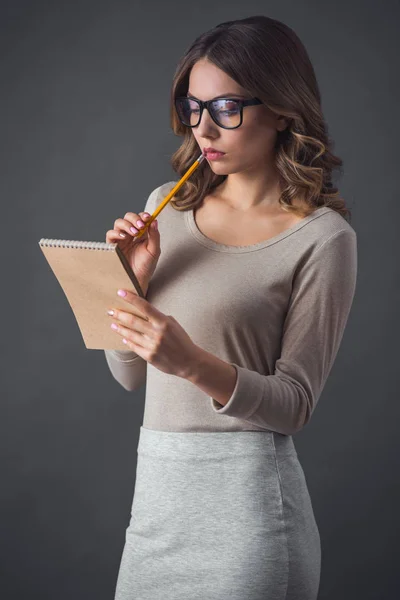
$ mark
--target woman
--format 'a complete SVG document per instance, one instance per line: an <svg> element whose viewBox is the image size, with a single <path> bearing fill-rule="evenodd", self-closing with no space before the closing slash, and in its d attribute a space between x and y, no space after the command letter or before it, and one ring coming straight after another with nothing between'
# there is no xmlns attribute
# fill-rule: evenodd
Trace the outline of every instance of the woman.
<svg viewBox="0 0 400 600"><path fill-rule="evenodd" d="M107 242L118 242L138 276L146 296L145 300L129 292L113 307L112 322L127 345L127 351L104 351L112 375L126 389L132 391L147 383L143 425L140 430L134 499L116 589L115 600L262 600L312 600L318 597L321 559L320 538L305 477L291 437L309 422L339 349L355 291L357 264L356 234L344 216L350 214L331 182L332 169L343 164L331 151L320 103L320 95L312 66L302 43L289 27L265 16L257 16L221 24L197 38L180 62L173 80L171 110L173 131L184 138L171 163L179 178L203 151L207 157L160 214L158 231L153 225L133 244L135 234L177 181L167 182L153 190L142 213L127 212L107 233ZM219 156L206 148L224 152Z"/></svg>

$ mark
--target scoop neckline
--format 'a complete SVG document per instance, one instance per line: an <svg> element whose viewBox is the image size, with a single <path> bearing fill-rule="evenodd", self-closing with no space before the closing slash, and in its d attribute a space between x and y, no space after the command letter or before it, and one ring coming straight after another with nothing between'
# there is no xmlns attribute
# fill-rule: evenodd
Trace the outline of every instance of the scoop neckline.
<svg viewBox="0 0 400 600"><path fill-rule="evenodd" d="M291 235L306 225L313 220L328 212L332 211L331 207L321 206L313 211L311 214L303 218L295 224L276 235L267 239L254 244L242 246L229 245L220 243L208 237L200 231L195 220L193 207L185 212L185 222L191 234L200 244L216 251L231 253L239 253L255 251L272 245Z"/></svg>

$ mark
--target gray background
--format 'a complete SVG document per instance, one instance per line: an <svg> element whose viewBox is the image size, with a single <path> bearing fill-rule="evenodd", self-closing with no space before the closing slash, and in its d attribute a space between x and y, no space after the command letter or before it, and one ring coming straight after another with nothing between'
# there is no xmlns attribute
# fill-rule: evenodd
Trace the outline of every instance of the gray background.
<svg viewBox="0 0 400 600"><path fill-rule="evenodd" d="M395 261L399 213L398 152L398 44L396 40L399 15L399 2L236 1L175 3L110 1L31 2L3 0L0 17L1 135L0 191L3 241L2 292L2 383L0 424L1 462L1 575L0 594L3 599L112 600L134 487L137 441L143 414L145 389L129 394L112 379L102 351L86 351L70 307L37 245L41 237L103 241L114 220L129 210L140 211L152 189L175 177L168 160L180 143L169 128L169 94L173 74L179 58L197 35L223 21L261 13L283 21L296 31L309 51L321 88L324 112L338 155L344 159L344 174L338 185L353 214L352 225L358 234L359 270L356 296L339 354L310 424L294 438L307 479L323 546L320 599L393 599L399 591L398 566L399 446L398 437L399 359L398 344L399 270Z"/></svg>

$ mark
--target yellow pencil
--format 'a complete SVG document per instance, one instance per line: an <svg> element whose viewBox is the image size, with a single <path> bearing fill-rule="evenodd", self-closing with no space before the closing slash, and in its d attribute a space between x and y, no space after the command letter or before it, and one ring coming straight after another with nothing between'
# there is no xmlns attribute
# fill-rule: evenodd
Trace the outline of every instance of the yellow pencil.
<svg viewBox="0 0 400 600"><path fill-rule="evenodd" d="M182 177L178 182L170 191L151 216L151 218L145 223L145 227L138 232L139 233L134 235L134 240L138 239L142 235L150 225L154 219L156 219L158 215L174 195L191 175L194 172L204 159L204 155L201 154Z"/></svg>

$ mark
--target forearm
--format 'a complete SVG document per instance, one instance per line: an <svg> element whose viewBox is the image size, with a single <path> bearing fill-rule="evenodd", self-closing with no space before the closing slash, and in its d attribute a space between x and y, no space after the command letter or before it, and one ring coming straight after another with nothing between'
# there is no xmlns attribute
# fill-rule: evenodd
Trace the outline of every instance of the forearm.
<svg viewBox="0 0 400 600"><path fill-rule="evenodd" d="M284 375L277 374L265 376L256 371L241 366L236 363L228 363L211 354L199 348L189 369L189 375L185 378L199 387L209 397L212 410L219 414L237 418L263 429L276 431L285 435L292 435L302 428L309 417L307 398L300 385L296 384Z"/></svg>
<svg viewBox="0 0 400 600"><path fill-rule="evenodd" d="M135 353L130 351L108 350L106 349L104 352L110 371L115 380L127 391L133 391L138 389L146 383L147 362L141 357Z"/></svg>
<svg viewBox="0 0 400 600"><path fill-rule="evenodd" d="M222 405L226 404L232 395L236 382L236 369L230 364L220 359L216 356L198 347L197 355L195 360L186 379L197 386L209 396L213 398Z"/></svg>

